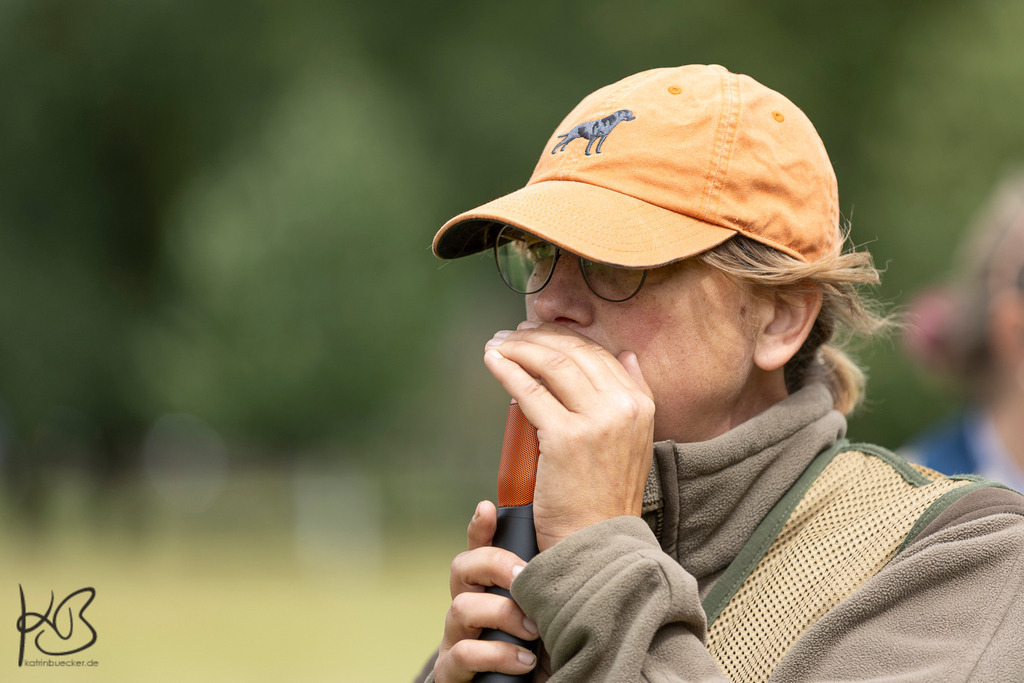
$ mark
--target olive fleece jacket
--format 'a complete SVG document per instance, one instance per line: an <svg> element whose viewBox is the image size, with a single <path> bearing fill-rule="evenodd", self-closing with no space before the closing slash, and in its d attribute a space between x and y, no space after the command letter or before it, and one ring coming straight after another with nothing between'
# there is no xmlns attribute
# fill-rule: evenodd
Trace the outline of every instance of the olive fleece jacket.
<svg viewBox="0 0 1024 683"><path fill-rule="evenodd" d="M845 435L846 423L825 387L813 384L718 438L694 444L656 443L642 518L620 517L585 528L531 560L512 586L513 597L538 627L552 666L552 681L727 681L706 648L706 616L700 602L767 514L816 456ZM980 489L952 504L874 577L820 619L798 639L769 678L773 681L899 680L904 681L1024 681L1024 496L1004 489ZM430 662L417 680L432 681Z"/></svg>

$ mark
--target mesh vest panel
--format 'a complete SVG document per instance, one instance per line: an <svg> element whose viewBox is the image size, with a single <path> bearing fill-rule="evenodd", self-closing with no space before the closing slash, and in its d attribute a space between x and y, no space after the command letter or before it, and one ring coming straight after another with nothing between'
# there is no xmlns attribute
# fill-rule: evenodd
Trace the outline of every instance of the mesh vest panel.
<svg viewBox="0 0 1024 683"><path fill-rule="evenodd" d="M919 520L934 517L936 501L962 487L977 483L977 478L951 479L926 468L908 466L889 454L851 449L827 455L827 464L808 482L798 482L758 529L750 543L761 544L752 552L747 547L714 586L720 604L709 616L708 647L723 672L735 681L765 681L797 639L815 622L882 569L894 557L912 532L921 531Z"/></svg>

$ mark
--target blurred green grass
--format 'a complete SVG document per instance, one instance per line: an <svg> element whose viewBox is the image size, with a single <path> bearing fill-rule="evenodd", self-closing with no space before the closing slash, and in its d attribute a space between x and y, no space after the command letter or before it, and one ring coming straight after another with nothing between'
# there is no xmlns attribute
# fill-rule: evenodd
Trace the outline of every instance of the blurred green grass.
<svg viewBox="0 0 1024 683"><path fill-rule="evenodd" d="M294 536L287 529L253 520L255 528L240 531L219 527L216 518L201 521L204 530L154 522L152 513L142 533L100 532L79 512L62 515L56 527L51 519L45 531L7 525L0 534L4 560L0 565L0 630L0 680L133 682L138 681L343 681L362 682L411 680L439 641L448 600L448 565L463 543L459 534L422 534L411 540L386 540L373 552L329 552L319 555L297 552ZM88 585L95 588L97 596L84 615L97 631L98 640L91 648L71 657L98 660L97 669L17 668L19 637L14 624L20 614L19 584L24 587L29 611L44 611L52 589L58 599ZM266 494L281 488L269 477L262 488Z"/></svg>

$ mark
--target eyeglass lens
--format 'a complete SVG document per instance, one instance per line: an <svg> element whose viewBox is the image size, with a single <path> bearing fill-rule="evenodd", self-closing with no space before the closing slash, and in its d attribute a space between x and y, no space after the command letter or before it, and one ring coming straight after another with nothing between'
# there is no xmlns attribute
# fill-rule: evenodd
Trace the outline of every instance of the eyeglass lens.
<svg viewBox="0 0 1024 683"><path fill-rule="evenodd" d="M532 294L541 290L549 281L561 250L554 246L509 226L504 226L498 234L494 244L495 258L499 272L507 286L520 294ZM625 301L635 295L644 283L647 271L613 266L580 258L579 263L583 277L591 291L601 298L613 302Z"/></svg>
<svg viewBox="0 0 1024 683"><path fill-rule="evenodd" d="M525 233L505 226L500 232L495 243L495 256L499 272L507 285L516 292L523 294L532 294L543 288L550 278L557 255L557 249L549 243L535 239L531 241Z"/></svg>

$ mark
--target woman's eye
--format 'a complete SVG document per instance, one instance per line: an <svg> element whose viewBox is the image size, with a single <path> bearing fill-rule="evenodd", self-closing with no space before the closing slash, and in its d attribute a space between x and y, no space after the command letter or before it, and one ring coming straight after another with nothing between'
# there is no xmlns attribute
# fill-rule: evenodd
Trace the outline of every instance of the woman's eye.
<svg viewBox="0 0 1024 683"><path fill-rule="evenodd" d="M532 259L536 261L540 261L548 259L552 257L554 253L554 246L546 243L536 243L529 246L528 250Z"/></svg>

